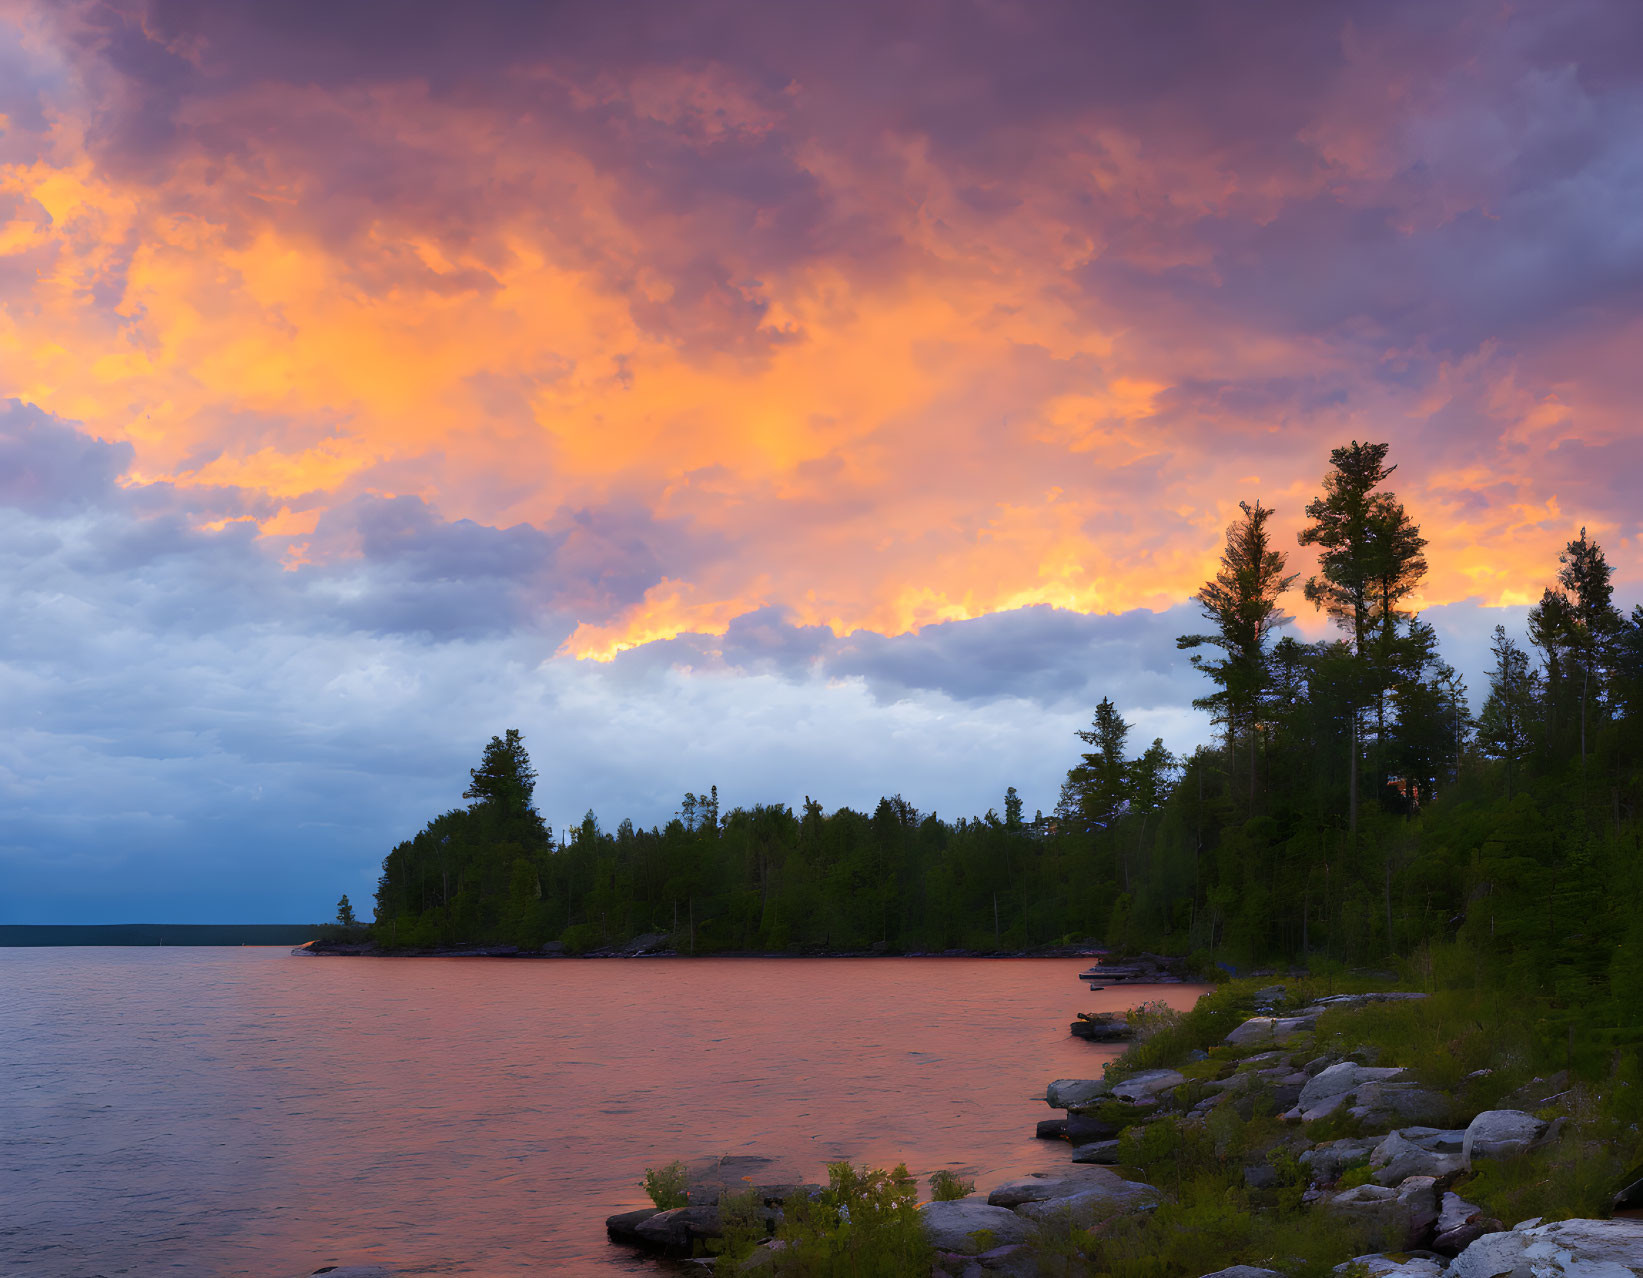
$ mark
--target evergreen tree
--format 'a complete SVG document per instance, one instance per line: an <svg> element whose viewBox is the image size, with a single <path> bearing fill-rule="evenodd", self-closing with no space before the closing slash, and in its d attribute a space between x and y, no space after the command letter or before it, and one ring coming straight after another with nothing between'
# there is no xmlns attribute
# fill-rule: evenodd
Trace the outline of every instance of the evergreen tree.
<svg viewBox="0 0 1643 1278"><path fill-rule="evenodd" d="M1124 753L1130 726L1121 716L1110 699L1104 697L1097 707L1090 729L1078 731L1076 736L1095 749L1085 753L1069 775L1077 815L1086 829L1109 826L1127 805L1130 791L1128 769Z"/></svg>
<svg viewBox="0 0 1643 1278"><path fill-rule="evenodd" d="M1516 770L1527 750L1538 697L1538 674L1531 669L1527 655L1519 645L1508 636L1503 626L1496 625L1491 648L1495 663L1489 674L1490 690L1477 722L1477 744L1484 755L1505 761L1508 798L1512 794Z"/></svg>
<svg viewBox="0 0 1643 1278"><path fill-rule="evenodd" d="M338 903L336 919L339 925L350 928L355 926L357 922L348 896L345 892L341 897Z"/></svg>
<svg viewBox="0 0 1643 1278"><path fill-rule="evenodd" d="M462 796L473 801L472 807L476 809L488 805L502 817L523 817L530 809L537 776L525 751L521 734L517 729L507 729L504 737L493 736L485 748L480 766L470 771L471 783Z"/></svg>
<svg viewBox="0 0 1643 1278"><path fill-rule="evenodd" d="M1349 828L1355 841L1358 822L1358 762L1362 711L1371 700L1376 707L1377 742L1385 737L1385 698L1393 682L1400 622L1406 619L1401 605L1414 591L1427 570L1423 537L1392 494L1376 490L1397 467L1384 464L1390 445L1355 442L1332 451L1323 493L1305 508L1311 524L1299 533L1300 544L1319 546L1319 571L1304 584L1305 598L1334 619L1349 636L1358 669L1347 691L1350 706L1349 763Z"/></svg>
<svg viewBox="0 0 1643 1278"><path fill-rule="evenodd" d="M1176 643L1183 650L1211 644L1222 649L1222 657L1208 662L1195 653L1191 661L1216 683L1220 691L1194 701L1195 707L1208 710L1226 725L1229 768L1234 760L1236 728L1242 723L1248 739L1250 812L1254 810L1257 781L1256 745L1262 705L1269 681L1267 646L1273 631L1292 619L1281 614L1278 599L1291 588L1298 574L1285 575L1286 555L1274 548L1266 525L1274 512L1257 501L1254 507L1240 501L1243 518L1228 527L1218 573L1194 595L1207 619L1217 627L1213 633L1181 636Z"/></svg>

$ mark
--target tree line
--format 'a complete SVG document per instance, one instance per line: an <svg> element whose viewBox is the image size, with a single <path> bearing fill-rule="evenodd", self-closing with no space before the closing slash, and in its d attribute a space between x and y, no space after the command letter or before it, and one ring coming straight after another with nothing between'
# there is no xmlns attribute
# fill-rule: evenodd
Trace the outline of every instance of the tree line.
<svg viewBox="0 0 1643 1278"><path fill-rule="evenodd" d="M722 810L716 787L687 796L665 826L603 828L592 813L557 840L531 803L536 776L516 730L491 740L464 799L387 855L377 893L375 935L384 946L497 943L587 950L658 932L688 952L1018 950L1088 938L1230 962L1370 963L1452 947L1605 1006L1643 1008L1643 868L1636 808L1643 748L1643 607L1625 616L1613 604L1612 567L1584 528L1562 553L1520 639L1497 626L1482 707L1474 717L1464 680L1442 656L1434 629L1410 606L1428 570L1425 538L1387 483L1395 472L1383 442L1335 448L1297 541L1316 550L1316 570L1303 583L1274 537L1272 508L1245 502L1227 532L1217 572L1195 595L1206 625L1177 641L1208 682L1196 703L1215 723L1214 743L1178 758L1159 739L1132 753L1129 725L1110 695L1097 706L1052 813L1027 819L1013 786L984 815L945 820L893 794L869 812L759 804ZM1285 633L1284 601L1299 581L1301 600L1334 621L1336 638L1311 644Z"/></svg>

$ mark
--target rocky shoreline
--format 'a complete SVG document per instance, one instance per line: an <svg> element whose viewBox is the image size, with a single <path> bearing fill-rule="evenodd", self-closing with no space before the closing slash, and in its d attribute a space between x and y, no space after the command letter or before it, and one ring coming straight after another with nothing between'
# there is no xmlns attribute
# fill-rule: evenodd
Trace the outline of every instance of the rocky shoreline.
<svg viewBox="0 0 1643 1278"><path fill-rule="evenodd" d="M1296 999L1281 985L1251 992L1243 1016L1214 1043L1142 1069L1126 1056L1101 1079L1058 1079L1047 1085L1045 1102L1065 1115L1038 1123L1036 1135L1068 1150L1043 1171L998 1183L984 1194L922 1204L917 1216L935 1256L934 1276L977 1278L1085 1272L1068 1256L1131 1220L1169 1208L1173 1186L1149 1184L1133 1167L1156 1141L1214 1140L1265 1132L1238 1157L1239 1194L1256 1210L1286 1210L1376 1248L1335 1257L1327 1267L1347 1278L1643 1278L1643 1170L1616 1188L1608 1205L1614 1218L1503 1221L1466 1197L1469 1182L1493 1168L1533 1169L1568 1133L1579 1091L1563 1076L1536 1078L1483 1105L1490 1070L1482 1069L1448 1092L1426 1085L1405 1065L1378 1063L1378 1049L1341 1040L1352 1018L1334 1017L1335 1033L1324 1039L1319 1026L1326 1016L1425 1000L1425 993L1385 991ZM712 1250L722 1234L718 1204L732 1173L738 1190L753 1184L763 1225L772 1235L795 1194L816 1198L822 1187L761 1176L752 1164L706 1175L684 1206L619 1213L606 1222L611 1240L679 1258ZM1239 1264L1213 1271L1212 1278L1280 1278L1304 1267L1269 1256L1263 1265ZM754 1273L778 1267L779 1239L759 1244L736 1272ZM1115 1035L1134 1033L1127 1023L1092 1017L1079 1021Z"/></svg>

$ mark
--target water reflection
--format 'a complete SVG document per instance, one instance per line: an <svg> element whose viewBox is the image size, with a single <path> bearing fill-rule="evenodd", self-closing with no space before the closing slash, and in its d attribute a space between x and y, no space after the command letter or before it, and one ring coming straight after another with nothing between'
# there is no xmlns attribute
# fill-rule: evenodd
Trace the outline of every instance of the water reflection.
<svg viewBox="0 0 1643 1278"><path fill-rule="evenodd" d="M672 1159L745 1152L774 1155L816 1177L826 1161L906 1162L921 1179L940 1166L989 1179L1036 1169L1066 1156L1031 1139L1048 1079L1095 1075L1114 1050L1071 1039L1066 1025L1078 1011L1118 1009L1157 997L1186 1006L1198 990L1141 986L1093 993L1077 982L1078 960L390 960L291 958L282 950L0 950L0 1037L5 1085L0 1098L0 1269L38 1274L305 1275L322 1264L376 1261L410 1272L505 1276L649 1269L603 1239L603 1215L643 1203L642 1170Z"/></svg>

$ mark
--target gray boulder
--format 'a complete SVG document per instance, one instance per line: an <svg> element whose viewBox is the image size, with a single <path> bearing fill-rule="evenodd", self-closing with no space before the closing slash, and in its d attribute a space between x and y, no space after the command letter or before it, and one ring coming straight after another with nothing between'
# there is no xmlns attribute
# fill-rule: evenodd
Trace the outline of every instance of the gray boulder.
<svg viewBox="0 0 1643 1278"><path fill-rule="evenodd" d="M645 1241L636 1233L637 1225L658 1214L660 1209L650 1207L614 1214L606 1219L607 1234L614 1240L637 1244Z"/></svg>
<svg viewBox="0 0 1643 1278"><path fill-rule="evenodd" d="M1202 1278L1281 1278L1280 1272L1246 1265L1235 1265L1204 1276Z"/></svg>
<svg viewBox="0 0 1643 1278"><path fill-rule="evenodd" d="M1462 1151L1466 1167L1470 1168L1475 1159L1504 1157L1525 1151L1545 1133L1548 1124L1520 1110L1489 1110L1477 1115L1466 1129Z"/></svg>
<svg viewBox="0 0 1643 1278"><path fill-rule="evenodd" d="M1434 1228L1441 1234L1449 1232L1472 1221L1481 1214L1481 1208L1463 1199L1452 1191L1444 1193L1440 1202L1439 1216Z"/></svg>
<svg viewBox="0 0 1643 1278"><path fill-rule="evenodd" d="M1016 1210L1019 1215L1038 1222L1062 1215L1070 1217L1074 1226L1083 1227L1119 1214L1156 1203L1159 1195L1151 1186L1117 1179L1114 1184L1089 1186L1071 1194L1022 1203Z"/></svg>
<svg viewBox="0 0 1643 1278"><path fill-rule="evenodd" d="M1452 1192L1443 1194L1438 1220L1434 1226L1433 1250L1449 1256L1457 1255L1482 1236L1502 1231L1504 1227L1500 1221L1485 1216L1481 1208L1460 1198Z"/></svg>
<svg viewBox="0 0 1643 1278"><path fill-rule="evenodd" d="M1411 1176L1442 1177L1463 1169L1464 1163L1460 1153L1441 1153L1425 1147L1395 1131L1385 1137L1370 1154L1370 1165L1375 1182L1384 1186L1396 1186Z"/></svg>
<svg viewBox="0 0 1643 1278"><path fill-rule="evenodd" d="M632 1233L637 1240L655 1247L688 1250L694 1241L718 1238L722 1232L717 1206L693 1206L659 1211L634 1225Z"/></svg>
<svg viewBox="0 0 1643 1278"><path fill-rule="evenodd" d="M1053 1108L1068 1109L1091 1105L1108 1094L1113 1088L1103 1080L1058 1079L1049 1084L1046 1090L1046 1103Z"/></svg>
<svg viewBox="0 0 1643 1278"><path fill-rule="evenodd" d="M1359 1088L1347 1113L1365 1126L1381 1130L1407 1124L1436 1122L1447 1117L1452 1106L1450 1098L1410 1082L1371 1082Z"/></svg>
<svg viewBox="0 0 1643 1278"><path fill-rule="evenodd" d="M1333 1211L1355 1215L1372 1225L1384 1243L1403 1248L1418 1246L1428 1237L1438 1215L1435 1178L1417 1176L1408 1178L1396 1188L1370 1184L1363 1185L1329 1196L1327 1206Z"/></svg>
<svg viewBox="0 0 1643 1278"><path fill-rule="evenodd" d="M1416 1125L1403 1128L1398 1133L1412 1143L1431 1152L1461 1154L1464 1147L1465 1128L1450 1129Z"/></svg>
<svg viewBox="0 0 1643 1278"><path fill-rule="evenodd" d="M1602 1220L1574 1219L1491 1234L1478 1238L1450 1263L1449 1278L1635 1278L1643 1273L1643 1220L1627 1219Z"/></svg>
<svg viewBox="0 0 1643 1278"><path fill-rule="evenodd" d="M974 1256L998 1246L1025 1242L1033 1232L1032 1223L1007 1208L985 1204L973 1199L929 1203L920 1208L920 1218L926 1237L937 1250L969 1256ZM988 1236L984 1243L975 1236L983 1230Z"/></svg>
<svg viewBox="0 0 1643 1278"><path fill-rule="evenodd" d="M1366 1084L1394 1079L1405 1073L1401 1067L1369 1067L1349 1061L1343 1061L1326 1068L1308 1079L1302 1090L1297 1106L1302 1112L1302 1116L1311 1119L1313 1111L1319 1111L1318 1116L1331 1112Z"/></svg>
<svg viewBox="0 0 1643 1278"><path fill-rule="evenodd" d="M1065 1121L1063 1134L1075 1147L1093 1142L1115 1139L1121 1130L1115 1125L1092 1115L1076 1113L1071 1113Z"/></svg>
<svg viewBox="0 0 1643 1278"><path fill-rule="evenodd" d="M1319 1184L1328 1184L1338 1180L1347 1168L1366 1160L1377 1146L1379 1140L1372 1138L1345 1138L1324 1143L1302 1153L1298 1161L1308 1169L1312 1181Z"/></svg>
<svg viewBox="0 0 1643 1278"><path fill-rule="evenodd" d="M1153 1100L1160 1094L1186 1082L1185 1076L1177 1071L1169 1069L1158 1069L1136 1074L1111 1087L1111 1095L1117 1099L1133 1103L1141 1103Z"/></svg>
<svg viewBox="0 0 1643 1278"><path fill-rule="evenodd" d="M1092 1142L1075 1148L1072 1158L1072 1163L1079 1164L1111 1165L1119 1162L1119 1140L1111 1140Z"/></svg>

